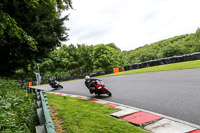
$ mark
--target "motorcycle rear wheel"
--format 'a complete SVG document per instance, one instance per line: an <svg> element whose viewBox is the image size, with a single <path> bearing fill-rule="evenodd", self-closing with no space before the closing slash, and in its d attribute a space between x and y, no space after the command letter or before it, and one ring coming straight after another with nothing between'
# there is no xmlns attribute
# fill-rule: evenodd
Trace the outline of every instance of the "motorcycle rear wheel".
<svg viewBox="0 0 200 133"><path fill-rule="evenodd" d="M105 93L109 96L112 96L112 94L109 90L105 89Z"/></svg>

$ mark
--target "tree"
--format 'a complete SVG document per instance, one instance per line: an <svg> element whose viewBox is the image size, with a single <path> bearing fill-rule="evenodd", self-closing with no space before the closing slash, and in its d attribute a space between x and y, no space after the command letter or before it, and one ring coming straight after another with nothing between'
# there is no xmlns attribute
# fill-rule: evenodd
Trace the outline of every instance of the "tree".
<svg viewBox="0 0 200 133"><path fill-rule="evenodd" d="M68 71L68 67L70 63L69 62L69 55L67 51L66 50L67 46L65 45L63 45L60 49L56 49L49 54L48 58L45 58L42 63L39 64L41 72L41 75L43 75L43 77L52 77L67 76L69 75Z"/></svg>
<svg viewBox="0 0 200 133"><path fill-rule="evenodd" d="M121 52L121 49L117 47L114 43L110 43L105 45L115 49L116 50Z"/></svg>
<svg viewBox="0 0 200 133"><path fill-rule="evenodd" d="M61 45L61 41L65 41L68 39L68 35L66 31L68 30L64 25L64 21L68 19L68 15L61 18L60 17L61 12L70 8L72 9L71 0L11 0L9 1L5 0L0 1L0 13L2 14L0 17L1 21L0 22L0 35L1 33L0 40L1 40L0 45L1 52L0 54L0 58L2 62L0 69L2 75L8 75L12 73L16 70L20 68L27 69L28 64L32 64L36 61L41 61L42 57L47 57L48 53L56 48L56 47Z"/></svg>
<svg viewBox="0 0 200 133"><path fill-rule="evenodd" d="M31 62L31 58L28 57L30 57L34 58L35 57L33 53L37 52L37 46L36 48L37 43L32 37L27 35L27 34L24 30L17 26L17 24L15 20L11 18L8 14L0 10L0 15L1 13L0 20L0 58L1 62L0 69L0 74L2 75L6 75L12 73L14 73L14 70L21 68L24 66L26 66Z"/></svg>
<svg viewBox="0 0 200 133"><path fill-rule="evenodd" d="M93 54L93 46L87 46L84 44L80 45L82 44L77 44L76 46L72 44L68 46L67 46L65 50L69 55L69 63L67 67L68 73L69 71L71 75L75 75L79 74L92 72L93 68L92 56Z"/></svg>
<svg viewBox="0 0 200 133"><path fill-rule="evenodd" d="M100 44L94 47L93 57L93 61L92 59L93 63L94 71L98 71L111 69L115 67L123 66L124 64L124 59L123 55L120 51L115 49L115 48L109 46L109 45Z"/></svg>
<svg viewBox="0 0 200 133"><path fill-rule="evenodd" d="M170 44L166 46L162 49L162 53L163 57L170 57L180 55L182 54L180 50L179 46Z"/></svg>
<svg viewBox="0 0 200 133"><path fill-rule="evenodd" d="M80 45L79 43L77 46L77 47L78 65L79 63L79 71L81 74L84 73L88 73L93 72L93 64L92 60L93 56L93 51L94 47L93 45L89 46L87 46L84 44Z"/></svg>
<svg viewBox="0 0 200 133"><path fill-rule="evenodd" d="M191 48L191 52L199 52L200 50L200 29L199 27L196 31L196 32L193 36L193 44L194 44Z"/></svg>

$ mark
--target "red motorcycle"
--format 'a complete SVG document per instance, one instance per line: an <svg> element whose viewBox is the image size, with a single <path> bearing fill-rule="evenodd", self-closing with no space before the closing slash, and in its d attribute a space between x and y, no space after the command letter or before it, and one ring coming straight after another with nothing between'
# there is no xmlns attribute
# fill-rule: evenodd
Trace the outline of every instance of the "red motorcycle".
<svg viewBox="0 0 200 133"><path fill-rule="evenodd" d="M95 94L101 95L99 94L107 94L109 96L113 95L112 94L105 86L102 80L97 80L95 84L94 82L93 85L95 88L95 92L94 90Z"/></svg>

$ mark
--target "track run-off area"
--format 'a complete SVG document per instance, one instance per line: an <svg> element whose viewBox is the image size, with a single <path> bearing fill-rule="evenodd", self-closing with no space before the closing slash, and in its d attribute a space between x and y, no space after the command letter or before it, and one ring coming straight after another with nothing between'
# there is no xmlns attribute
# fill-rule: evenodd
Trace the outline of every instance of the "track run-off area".
<svg viewBox="0 0 200 133"><path fill-rule="evenodd" d="M61 84L65 88L58 90L53 89L48 85L35 86L34 88L42 89L48 92L55 92L71 94L86 96L88 97L101 99L114 102L119 103L138 108L146 110L168 116L174 118L182 120L193 124L200 125L200 68L195 69L190 69L167 71L155 72L135 74L121 75L117 76L103 77L98 79L103 80L106 86L112 93L112 97L108 97L107 95L102 95L98 96L94 94L90 94L84 83L85 81L84 79L80 80L76 80L64 82L61 82Z"/></svg>

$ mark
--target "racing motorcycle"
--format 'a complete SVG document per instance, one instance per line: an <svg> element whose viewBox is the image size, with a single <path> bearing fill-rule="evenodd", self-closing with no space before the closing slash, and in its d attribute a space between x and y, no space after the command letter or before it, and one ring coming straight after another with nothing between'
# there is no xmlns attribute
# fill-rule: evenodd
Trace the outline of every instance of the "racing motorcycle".
<svg viewBox="0 0 200 133"><path fill-rule="evenodd" d="M105 86L103 81L101 80L97 80L95 84L94 82L93 85L95 88L95 89L94 93L99 95L102 94L107 94L108 96L112 96L112 94Z"/></svg>
<svg viewBox="0 0 200 133"><path fill-rule="evenodd" d="M60 84L58 81L51 79L49 79L48 82L51 87L56 89L60 89L61 88L62 90L63 86L61 85Z"/></svg>

